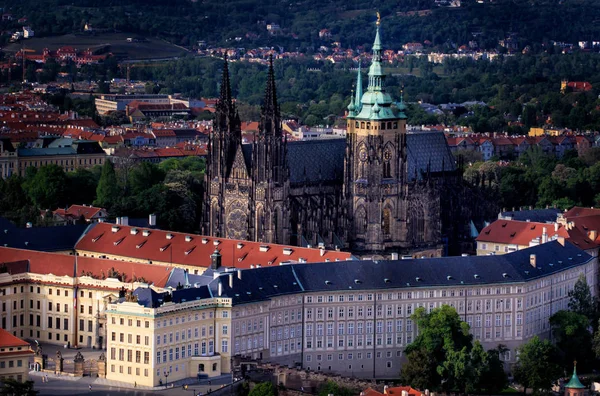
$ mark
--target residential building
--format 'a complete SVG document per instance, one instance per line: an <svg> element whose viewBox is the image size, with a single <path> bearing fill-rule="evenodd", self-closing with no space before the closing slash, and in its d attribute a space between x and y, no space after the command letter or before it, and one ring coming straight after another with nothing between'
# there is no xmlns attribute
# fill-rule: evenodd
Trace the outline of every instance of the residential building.
<svg viewBox="0 0 600 396"><path fill-rule="evenodd" d="M59 208L52 212L52 222L59 224L69 224L67 223L76 224L82 217L88 223L100 222L106 220L108 216L108 212L103 208L84 205L72 205L68 208L64 209Z"/></svg>
<svg viewBox="0 0 600 396"><path fill-rule="evenodd" d="M67 139L58 139L63 143L54 142L45 148L39 148L17 149L17 167L15 171L21 176L25 176L26 169L29 167L39 167L52 164L60 166L67 172L72 171L78 168L91 168L97 165L102 165L106 159L106 154L96 141L77 140Z"/></svg>
<svg viewBox="0 0 600 396"><path fill-rule="evenodd" d="M4 329L0 327L0 382L6 379L13 379L20 382L26 382L29 378L29 360L34 355L29 343L15 336Z"/></svg>
<svg viewBox="0 0 600 396"><path fill-rule="evenodd" d="M586 81L574 81L562 80L561 83L561 93L564 93L570 90L574 92L587 92L592 90L592 84Z"/></svg>
<svg viewBox="0 0 600 396"><path fill-rule="evenodd" d="M95 98L96 109L100 115L105 115L112 111L125 111L128 104L134 101L143 102L153 104L168 104L170 103L168 95L158 94L142 94L126 95L104 94Z"/></svg>
<svg viewBox="0 0 600 396"><path fill-rule="evenodd" d="M550 223L530 221L526 219L525 221L509 220L503 216L484 228L476 239L477 245L477 255L502 254L524 249L528 247L549 242L561 238L565 238L576 246L593 256L597 256L600 245L600 210L576 207L566 212L558 215L557 219ZM524 216L518 216L521 220Z"/></svg>
<svg viewBox="0 0 600 396"><path fill-rule="evenodd" d="M12 175L18 168L17 154L9 138L0 138L0 178L6 179Z"/></svg>
<svg viewBox="0 0 600 396"><path fill-rule="evenodd" d="M167 120L177 116L186 119L191 113L190 109L185 104L181 103L158 104L154 104L138 101L132 101L126 105L126 114L132 122L136 122L153 119L156 120Z"/></svg>

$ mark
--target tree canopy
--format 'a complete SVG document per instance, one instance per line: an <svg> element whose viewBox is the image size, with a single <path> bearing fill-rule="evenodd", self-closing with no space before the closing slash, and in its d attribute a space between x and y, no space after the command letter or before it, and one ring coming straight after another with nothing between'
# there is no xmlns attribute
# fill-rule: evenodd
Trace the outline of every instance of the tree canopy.
<svg viewBox="0 0 600 396"><path fill-rule="evenodd" d="M559 350L548 340L541 340L535 335L531 340L519 348L519 358L514 368L513 374L516 381L524 387L524 390L531 389L536 394L542 394L550 390L553 384L563 372L561 366L556 362L560 361L559 356Z"/></svg>

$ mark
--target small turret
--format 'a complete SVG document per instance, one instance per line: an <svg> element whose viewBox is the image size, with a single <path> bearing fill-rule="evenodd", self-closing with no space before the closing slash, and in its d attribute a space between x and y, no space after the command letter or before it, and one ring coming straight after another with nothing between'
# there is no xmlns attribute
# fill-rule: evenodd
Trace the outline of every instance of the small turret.
<svg viewBox="0 0 600 396"><path fill-rule="evenodd" d="M577 362L575 360L574 364L574 368L572 376L569 382L565 386L565 396L583 396L585 393L585 387L580 381L577 375L576 370L576 366Z"/></svg>
<svg viewBox="0 0 600 396"><path fill-rule="evenodd" d="M353 117L356 115L355 110L354 92L352 91L350 104L347 106L348 112L348 117Z"/></svg>
<svg viewBox="0 0 600 396"><path fill-rule="evenodd" d="M215 249L214 253L210 256L211 258L211 268L212 270L216 270L220 269L221 265L221 259L222 257L218 249Z"/></svg>

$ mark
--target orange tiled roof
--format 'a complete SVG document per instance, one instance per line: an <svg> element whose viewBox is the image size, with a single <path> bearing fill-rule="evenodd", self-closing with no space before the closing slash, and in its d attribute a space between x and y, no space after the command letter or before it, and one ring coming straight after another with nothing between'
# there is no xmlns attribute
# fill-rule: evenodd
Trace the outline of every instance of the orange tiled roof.
<svg viewBox="0 0 600 396"><path fill-rule="evenodd" d="M101 279L113 269L127 276L125 281L130 282L136 277L143 277L147 283L153 284L159 287L164 287L172 268L171 266L159 266L149 264L79 256L0 247L0 262L4 262L11 274L27 272L39 274L52 274L58 276L82 276L82 274L92 274L94 278Z"/></svg>
<svg viewBox="0 0 600 396"><path fill-rule="evenodd" d="M382 393L369 387L361 393L361 396L379 396L388 395L397 396L401 396L403 391L407 392L409 396L421 396L423 393L420 391L409 386L399 386L397 387L387 387L384 391L384 393Z"/></svg>
<svg viewBox="0 0 600 396"><path fill-rule="evenodd" d="M211 237L193 234L179 233L161 230L149 229L103 223L97 223L76 243L76 249L80 251L86 251L152 261L191 266L206 267L210 266L210 256L217 248L221 253L223 266L249 269L251 265L274 266L286 261L299 261L303 259L307 262L317 262L343 260L351 257L350 253L345 252L329 251L281 245Z"/></svg>
<svg viewBox="0 0 600 396"><path fill-rule="evenodd" d="M563 237L568 238L569 236L564 227L560 226L556 232L553 224L542 223L511 220L503 220L499 219L484 228L476 239L477 241L498 243L505 244L514 244L522 246L528 246L533 239L540 238L545 227L550 238L556 234Z"/></svg>
<svg viewBox="0 0 600 396"><path fill-rule="evenodd" d="M7 331L1 328L0 329L0 347L4 348L11 347L30 347L29 343L11 334Z"/></svg>

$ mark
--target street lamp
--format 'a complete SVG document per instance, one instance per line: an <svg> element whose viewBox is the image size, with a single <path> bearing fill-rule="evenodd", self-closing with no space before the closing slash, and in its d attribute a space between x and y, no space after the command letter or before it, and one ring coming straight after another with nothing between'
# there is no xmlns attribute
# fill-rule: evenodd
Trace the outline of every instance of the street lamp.
<svg viewBox="0 0 600 396"><path fill-rule="evenodd" d="M165 388L168 388L168 377L170 373L165 369L163 373L165 377Z"/></svg>

